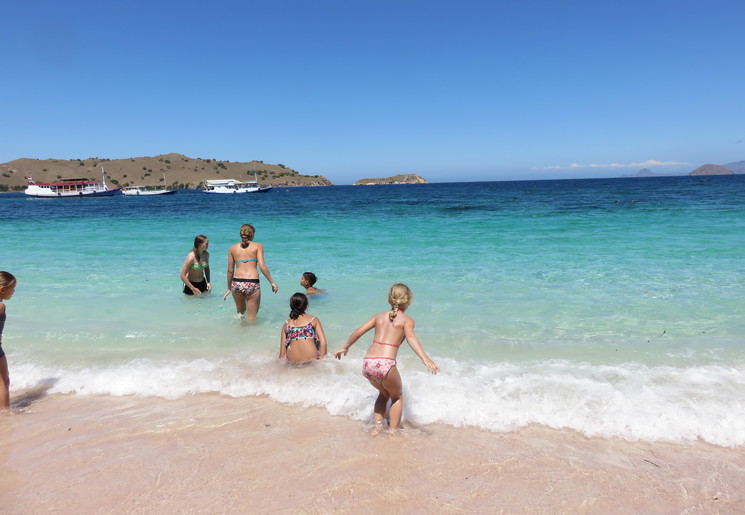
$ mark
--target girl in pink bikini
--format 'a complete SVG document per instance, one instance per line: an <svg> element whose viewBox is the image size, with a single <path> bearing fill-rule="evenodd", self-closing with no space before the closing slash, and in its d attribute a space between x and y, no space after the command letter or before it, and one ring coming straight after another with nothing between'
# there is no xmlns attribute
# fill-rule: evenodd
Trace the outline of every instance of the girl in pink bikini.
<svg viewBox="0 0 745 515"><path fill-rule="evenodd" d="M403 410L402 387L401 378L396 366L396 358L398 350L404 339L434 375L439 371L439 367L426 354L414 332L414 320L404 313L413 301L413 294L407 286L399 283L392 286L389 291L388 301L392 309L375 315L351 334L344 348L334 353L337 360L347 354L349 348L363 335L374 328L374 339L363 361L363 374L379 392L374 408L374 418L376 427L382 427L388 401L390 400L389 425L390 429L397 429L400 425Z"/></svg>

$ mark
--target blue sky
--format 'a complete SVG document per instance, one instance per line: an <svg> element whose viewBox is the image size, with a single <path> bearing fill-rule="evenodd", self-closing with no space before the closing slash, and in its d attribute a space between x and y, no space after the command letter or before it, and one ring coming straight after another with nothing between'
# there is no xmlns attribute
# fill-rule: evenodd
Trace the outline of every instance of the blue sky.
<svg viewBox="0 0 745 515"><path fill-rule="evenodd" d="M348 184L364 177L416 172L432 182L620 176L647 167L658 173L688 172L705 163L721 164L745 159L745 1L729 1L453 1L421 0L143 2L11 1L0 7L0 64L0 163L19 158L122 158L178 152L193 157L286 164L304 174L323 174L337 184Z"/></svg>

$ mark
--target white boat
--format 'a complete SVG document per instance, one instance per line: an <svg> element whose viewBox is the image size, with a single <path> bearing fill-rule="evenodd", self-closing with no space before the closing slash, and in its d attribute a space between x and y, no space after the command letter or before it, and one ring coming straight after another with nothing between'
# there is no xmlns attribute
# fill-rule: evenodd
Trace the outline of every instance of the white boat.
<svg viewBox="0 0 745 515"><path fill-rule="evenodd" d="M29 196L36 197L50 198L55 197L83 197L114 196L119 190L119 188L109 188L105 181L105 171L102 167L102 179L99 181L82 178L61 179L60 181L52 183L36 183L30 176L26 177L28 184L24 193Z"/></svg>
<svg viewBox="0 0 745 515"><path fill-rule="evenodd" d="M271 187L259 187L258 181L246 181L244 182L233 179L218 179L216 180L209 180L205 181L205 187L201 190L205 193L216 194L232 194L255 193L265 192L271 190Z"/></svg>
<svg viewBox="0 0 745 515"><path fill-rule="evenodd" d="M175 194L177 190L174 190L158 186L128 186L121 189L123 195L128 196L140 196L163 195ZM164 185L166 182L165 173L163 176Z"/></svg>
<svg viewBox="0 0 745 515"><path fill-rule="evenodd" d="M137 196L164 195L175 194L176 190L165 189L157 187L149 186L131 186L127 187L123 187L121 191L123 195L128 196Z"/></svg>

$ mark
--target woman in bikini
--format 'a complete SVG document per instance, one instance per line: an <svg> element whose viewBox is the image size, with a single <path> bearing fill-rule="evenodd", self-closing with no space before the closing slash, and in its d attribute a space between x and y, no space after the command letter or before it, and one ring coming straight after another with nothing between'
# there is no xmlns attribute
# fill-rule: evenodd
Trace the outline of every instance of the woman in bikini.
<svg viewBox="0 0 745 515"><path fill-rule="evenodd" d="M404 313L413 301L413 294L407 286L399 283L392 286L389 291L388 301L392 309L375 315L352 333L343 349L336 352L335 357L339 360L357 340L370 330L374 329L374 338L363 361L363 374L379 392L374 408L374 417L376 429L382 427L388 401L391 401L389 416L389 427L394 430L399 428L403 412L402 381L396 366L396 358L398 349L405 339L427 368L435 375L440 368L427 356L414 332L414 320Z"/></svg>
<svg viewBox="0 0 745 515"><path fill-rule="evenodd" d="M194 246L187 256L181 269L180 277L184 284L183 293L187 295L199 295L207 291L211 290L209 263L209 254L208 250L209 241L207 237L203 235L199 235L195 237Z"/></svg>
<svg viewBox="0 0 745 515"><path fill-rule="evenodd" d="M6 319L6 307L3 301L11 299L15 291L17 280L11 273L4 271L0 271L0 411L10 410L10 397L9 390L10 382L7 358L2 348L2 335Z"/></svg>
<svg viewBox="0 0 745 515"><path fill-rule="evenodd" d="M270 283L273 292L277 294L278 288L272 278L264 259L264 249L262 244L253 241L255 230L251 224L244 224L240 230L241 242L231 246L228 253L227 288L223 299L224 301L231 292L236 306L237 313L248 320L254 320L260 308L261 295L259 277L259 269Z"/></svg>
<svg viewBox="0 0 745 515"><path fill-rule="evenodd" d="M319 319L306 313L308 302L307 296L302 293L295 293L291 298L289 303L291 310L288 318L281 330L279 359L285 358L292 363L307 363L325 357L327 352L327 344L322 325Z"/></svg>

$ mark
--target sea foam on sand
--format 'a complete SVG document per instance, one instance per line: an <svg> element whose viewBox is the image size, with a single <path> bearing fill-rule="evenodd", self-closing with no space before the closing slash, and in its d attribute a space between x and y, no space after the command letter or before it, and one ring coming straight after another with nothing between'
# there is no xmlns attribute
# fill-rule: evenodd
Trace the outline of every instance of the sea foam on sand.
<svg viewBox="0 0 745 515"><path fill-rule="evenodd" d="M441 425L409 426L400 435L372 434L366 423L328 414L324 409L286 406L261 397L232 398L207 393L169 401L158 398L64 395L46 395L43 390L14 391L14 403L21 411L0 419L0 513L19 514L59 511L70 513L490 513L745 513L745 449L703 444L634 443L581 436L575 432L533 426L509 434Z"/></svg>

